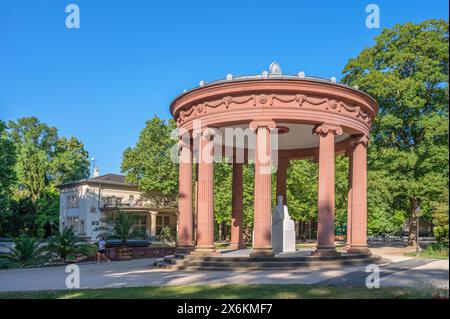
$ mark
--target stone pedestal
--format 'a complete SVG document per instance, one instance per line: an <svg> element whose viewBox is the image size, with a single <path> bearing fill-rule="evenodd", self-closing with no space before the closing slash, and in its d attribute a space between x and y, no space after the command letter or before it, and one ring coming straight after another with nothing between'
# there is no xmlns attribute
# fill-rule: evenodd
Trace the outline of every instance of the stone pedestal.
<svg viewBox="0 0 450 319"><path fill-rule="evenodd" d="M296 252L295 228L295 224L293 220L291 220L288 212L288 208L283 204L283 196L279 195L281 196L277 196L277 205L274 209L272 217L272 248L275 253L288 252Z"/></svg>

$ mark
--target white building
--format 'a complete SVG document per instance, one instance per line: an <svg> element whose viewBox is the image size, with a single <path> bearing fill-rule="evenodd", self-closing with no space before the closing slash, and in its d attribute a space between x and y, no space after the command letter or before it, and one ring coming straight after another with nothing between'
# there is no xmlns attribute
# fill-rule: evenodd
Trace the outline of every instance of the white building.
<svg viewBox="0 0 450 319"><path fill-rule="evenodd" d="M60 193L60 229L73 225L75 230L79 236L95 241L99 232L94 230L101 224L101 219L108 214L120 211L138 214L140 218L136 227L144 227L150 240L157 240L162 228L165 226L171 227L175 233L177 222L177 214L176 201L156 193L144 197L139 191L137 185L126 183L124 176L115 174L107 174L102 176L98 176L69 183L58 186Z"/></svg>

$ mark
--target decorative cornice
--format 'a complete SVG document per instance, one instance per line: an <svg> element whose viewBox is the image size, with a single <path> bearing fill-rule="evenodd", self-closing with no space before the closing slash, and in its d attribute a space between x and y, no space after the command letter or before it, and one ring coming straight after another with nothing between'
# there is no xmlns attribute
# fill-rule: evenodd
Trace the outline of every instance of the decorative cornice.
<svg viewBox="0 0 450 319"><path fill-rule="evenodd" d="M207 101L192 105L188 110L180 110L177 120L179 124L183 123L187 119L192 116L203 114L208 112L208 109L215 109L223 105L224 105L227 110L231 105L240 105L252 101L251 105L256 107L258 103L262 106L273 106L275 100L282 103L290 103L295 101L298 107L303 107L305 103L315 106L324 105L326 110L334 110L340 113L344 111L353 114L358 118L364 120L367 124L371 125L371 119L367 113L363 111L359 105L350 105L338 100L326 98L319 98L302 94L295 94L290 96L273 94L261 94L257 95L254 94L242 97L224 96L219 100L213 102Z"/></svg>
<svg viewBox="0 0 450 319"><path fill-rule="evenodd" d="M332 133L336 135L342 135L343 131L342 127L340 126L335 125L326 123L322 123L322 124L317 125L313 128L312 133L315 135L320 135L325 136L329 133Z"/></svg>

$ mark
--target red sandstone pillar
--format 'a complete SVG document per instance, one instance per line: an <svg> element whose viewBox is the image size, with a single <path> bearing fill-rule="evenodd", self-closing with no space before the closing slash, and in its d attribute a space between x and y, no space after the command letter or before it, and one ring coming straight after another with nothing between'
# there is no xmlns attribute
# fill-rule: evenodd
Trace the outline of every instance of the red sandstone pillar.
<svg viewBox="0 0 450 319"><path fill-rule="evenodd" d="M202 133L198 138L200 139L199 145L198 168L198 202L197 225L197 245L195 250L192 254L200 256L216 255L217 253L214 246L214 206L213 202L214 198L214 149L208 129L204 129Z"/></svg>
<svg viewBox="0 0 450 319"><path fill-rule="evenodd" d="M178 208L179 212L178 221L178 232L177 253L188 253L193 250L193 229L192 194L192 151L189 145L180 141L180 145L181 147L180 152L179 175L179 199Z"/></svg>
<svg viewBox="0 0 450 319"><path fill-rule="evenodd" d="M352 183L352 206L351 220L352 218L351 226L352 232L349 253L370 253L367 243L367 148L369 140L365 134L364 136L356 138L352 143L353 151L353 161L352 168L353 166Z"/></svg>
<svg viewBox="0 0 450 319"><path fill-rule="evenodd" d="M280 159L278 163L277 172L277 183L276 196L280 195L283 196L283 204L286 205L287 201L287 179L286 181L287 174L287 169L289 165L289 160L285 159Z"/></svg>
<svg viewBox="0 0 450 319"><path fill-rule="evenodd" d="M319 183L318 206L318 219L317 242L317 247L314 255L337 255L334 242L335 238L334 212L335 198L335 174L334 170L335 152L334 146L335 138L335 134L342 135L342 127L331 125L325 123L315 127L313 133L320 136L319 155Z"/></svg>
<svg viewBox="0 0 450 319"><path fill-rule="evenodd" d="M351 210L352 204L352 188L353 176L352 178L353 172L353 149L348 152L349 163L348 170L348 196L347 223L347 247L346 245L347 251L350 246L351 240L351 236L352 232L351 229L352 219L351 214L352 214Z"/></svg>
<svg viewBox="0 0 450 319"><path fill-rule="evenodd" d="M243 163L233 163L232 190L232 209L231 232L231 238L230 249L241 249L245 248L243 240Z"/></svg>
<svg viewBox="0 0 450 319"><path fill-rule="evenodd" d="M271 209L271 155L270 130L275 128L275 122L271 121L250 122L250 128L256 131L255 164L255 186L254 209L254 215L253 248L250 257L269 257L274 256L271 241L272 222Z"/></svg>

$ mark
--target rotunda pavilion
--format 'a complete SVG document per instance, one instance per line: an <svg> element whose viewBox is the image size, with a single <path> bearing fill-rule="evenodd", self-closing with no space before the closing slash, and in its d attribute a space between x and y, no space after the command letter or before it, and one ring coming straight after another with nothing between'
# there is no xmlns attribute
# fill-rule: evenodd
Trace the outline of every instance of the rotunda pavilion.
<svg viewBox="0 0 450 319"><path fill-rule="evenodd" d="M199 256L213 256L218 254L214 247L214 160L221 159L233 165L232 200L231 247L235 249L243 248L243 165L250 162L255 163L254 190L254 219L252 257L274 256L271 242L272 202L272 174L276 173L276 193L286 199L286 171L291 160L313 159L319 164L317 248L312 254L320 256L338 256L335 245L335 155L344 154L349 157L348 216L347 237L348 253L370 254L367 244L367 150L371 125L378 111L377 101L357 88L338 83L334 77L329 80L310 77L301 72L296 75L284 75L278 63L272 63L268 71L264 71L260 75L235 77L229 73L225 79L208 83L201 81L199 86L185 92L173 100L170 109L180 131L179 156L179 215L177 235L177 252ZM193 190L193 169L196 169L197 185ZM227 139L227 133L230 129L234 135Z"/></svg>

